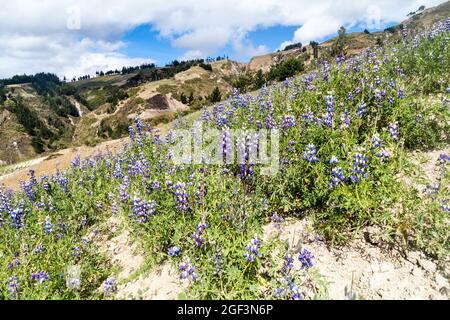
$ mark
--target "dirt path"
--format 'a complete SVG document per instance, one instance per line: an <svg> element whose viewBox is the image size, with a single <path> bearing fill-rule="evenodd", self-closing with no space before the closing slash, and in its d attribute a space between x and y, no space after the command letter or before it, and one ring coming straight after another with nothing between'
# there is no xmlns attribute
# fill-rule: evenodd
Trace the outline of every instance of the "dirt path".
<svg viewBox="0 0 450 320"><path fill-rule="evenodd" d="M24 162L13 165L12 172L9 170L5 174L0 176L0 185L14 190L18 189L20 181L24 181L28 179L28 174L29 170L34 170L37 177L44 175L49 175L54 173L58 170L63 170L69 167L73 159L78 155L83 159L99 154L110 152L116 154L123 150L123 147L130 141L128 137L115 140L106 141L92 147L86 146L75 147L61 150L47 156L29 160ZM167 124L160 124L154 128L159 130L161 136L166 134L170 127L171 123Z"/></svg>
<svg viewBox="0 0 450 320"><path fill-rule="evenodd" d="M34 170L37 176L53 174L58 170L63 170L69 167L73 159L78 155L83 159L96 154L110 152L114 154L120 151L128 140L130 140L126 138L115 140L105 142L93 147L84 146L61 150L46 157L42 157L14 165L17 169L0 177L0 185L3 185L14 190L18 188L19 182L27 180L29 170Z"/></svg>

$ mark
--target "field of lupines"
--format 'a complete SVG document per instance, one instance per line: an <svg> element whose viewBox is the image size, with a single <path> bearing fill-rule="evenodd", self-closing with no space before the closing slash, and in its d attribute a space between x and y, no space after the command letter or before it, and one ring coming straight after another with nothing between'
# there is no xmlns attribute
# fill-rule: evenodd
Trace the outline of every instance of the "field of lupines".
<svg viewBox="0 0 450 320"><path fill-rule="evenodd" d="M164 138L137 119L129 132L133 142L118 156L106 154L85 160L74 159L70 170L37 179L31 171L29 181L22 183L20 192L0 190L0 295L1 299L93 299L112 298L117 288L113 266L90 238L89 233L112 216L120 218L131 231L133 238L141 243L150 267L169 261L190 286L181 297L205 299L310 299L326 297L326 290L314 265L314 252L275 240L263 241L262 226L271 221L281 221L287 217L311 217L315 227L330 243L343 243L364 226L372 225L381 226L384 242L399 242L405 249L414 246L439 259L449 255L448 217L450 196L448 192L450 155L440 155L440 182L424 196L404 180L412 166L406 155L410 150L439 148L450 145L450 18L423 35L408 35L398 44L368 50L354 58L318 63L316 71L263 89L256 96L234 93L230 99L202 112L203 125L224 129L223 149L227 150L227 129L280 129L280 170L275 176L260 176L260 166L247 162L233 165L173 164L170 150L173 140L170 133ZM79 266L81 274L72 278L69 272L71 266Z"/></svg>

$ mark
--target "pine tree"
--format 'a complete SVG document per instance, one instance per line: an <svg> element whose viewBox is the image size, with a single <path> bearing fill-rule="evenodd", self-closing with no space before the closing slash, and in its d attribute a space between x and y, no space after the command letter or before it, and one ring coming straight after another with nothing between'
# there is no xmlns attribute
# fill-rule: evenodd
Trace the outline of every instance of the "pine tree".
<svg viewBox="0 0 450 320"><path fill-rule="evenodd" d="M221 100L221 93L218 87L215 87L210 96L209 97L209 101L212 103L220 102Z"/></svg>
<svg viewBox="0 0 450 320"><path fill-rule="evenodd" d="M183 94L185 93L181 93L180 97L180 101L184 104L187 104L187 99L185 95Z"/></svg>

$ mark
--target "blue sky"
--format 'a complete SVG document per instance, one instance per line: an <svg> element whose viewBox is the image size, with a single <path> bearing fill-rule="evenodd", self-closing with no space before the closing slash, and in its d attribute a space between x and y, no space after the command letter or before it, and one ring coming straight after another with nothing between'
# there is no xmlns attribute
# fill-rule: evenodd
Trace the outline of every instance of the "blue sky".
<svg viewBox="0 0 450 320"><path fill-rule="evenodd" d="M253 56L275 51L286 44L301 42L306 45L310 40L323 41L335 35L339 26L344 25L351 31L382 29L405 19L407 14L423 5L429 8L445 1L443 0L274 0L103 0L47 0L43 1L29 0L2 1L0 13L0 78L10 77L15 74L49 72L69 78L88 74L93 75L99 70L111 70L153 62L163 65L173 60L212 57L224 54L235 60L245 62Z"/></svg>
<svg viewBox="0 0 450 320"><path fill-rule="evenodd" d="M141 25L126 33L121 39L126 45L120 51L124 54L132 58L147 57L151 57L159 65L165 65L173 60L182 58L184 50L176 47L172 45L169 39L160 36L159 32L149 25ZM278 50L281 43L292 38L299 26L284 26L278 25L276 26L263 28L247 33L247 39L255 46L266 46L268 52L272 52ZM229 43L224 48L216 51L210 55L215 57L219 55L227 55L231 59L243 61L247 61L252 57L248 55L238 55Z"/></svg>
<svg viewBox="0 0 450 320"><path fill-rule="evenodd" d="M164 65L176 59L182 58L184 50L176 47L172 45L169 39L160 36L159 32L149 25L141 25L126 33L121 39L126 44L119 52L133 58L148 57L154 59L156 64L160 65ZM268 52L274 52L278 50L283 42L288 41L293 38L295 32L300 26L287 26L277 25L270 27L265 27L248 33L246 37L254 46L265 46ZM238 55L229 43L222 49L218 50L211 54L211 56L226 55L231 59L246 62L253 56L247 55ZM347 32L361 32L367 27L363 25L356 25L349 28ZM383 23L379 29L368 27L369 31L373 31L382 30L388 26L396 24L392 21ZM316 38L317 41L324 41L335 36L336 32L323 37Z"/></svg>

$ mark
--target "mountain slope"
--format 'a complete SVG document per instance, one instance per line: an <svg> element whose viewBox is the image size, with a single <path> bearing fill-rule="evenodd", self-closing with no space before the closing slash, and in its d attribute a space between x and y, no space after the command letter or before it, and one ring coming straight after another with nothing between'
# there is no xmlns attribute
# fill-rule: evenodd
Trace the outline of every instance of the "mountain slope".
<svg viewBox="0 0 450 320"><path fill-rule="evenodd" d="M240 63L226 59L205 64L198 61L183 62L161 68L153 66L131 69L123 73L114 73L64 84L57 79L43 77L42 81L32 82L33 78L18 76L3 84L0 79L0 164L17 162L34 156L41 153L51 152L69 146L94 145L102 141L119 138L127 134L128 127L134 117L139 117L153 124L170 122L177 114L186 114L211 103L213 90L218 87L221 99L226 98L232 91L238 78L244 75L251 78L260 70L264 76L282 62L292 58L300 61L308 69L315 68L314 48L310 44L265 55L253 57L248 64ZM360 32L347 34L344 51L347 56L356 55L366 48L398 41L401 37L401 28L405 27L412 32L417 33L430 28L432 24L450 15L450 1L435 7L419 11L398 25L388 28L383 32ZM317 45L317 59L333 60L332 51L337 37Z"/></svg>

